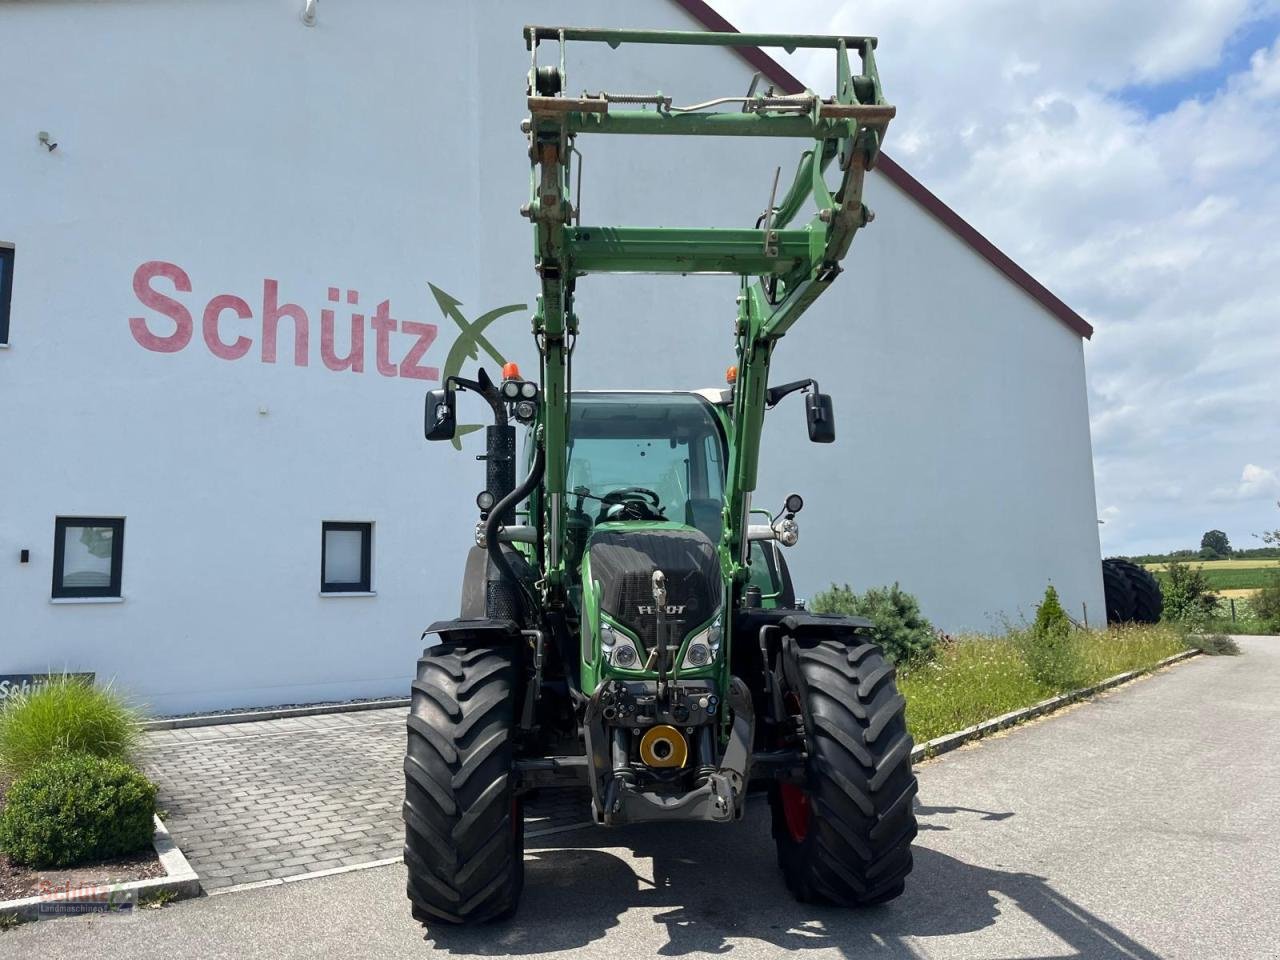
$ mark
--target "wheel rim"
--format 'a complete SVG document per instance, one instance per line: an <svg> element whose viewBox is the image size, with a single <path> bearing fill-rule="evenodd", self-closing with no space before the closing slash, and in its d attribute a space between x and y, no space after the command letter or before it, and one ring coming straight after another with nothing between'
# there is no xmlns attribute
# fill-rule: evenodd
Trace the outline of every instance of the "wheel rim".
<svg viewBox="0 0 1280 960"><path fill-rule="evenodd" d="M790 838L797 843L802 843L808 835L812 817L811 803L807 791L796 785L788 783L779 784L784 819Z"/></svg>

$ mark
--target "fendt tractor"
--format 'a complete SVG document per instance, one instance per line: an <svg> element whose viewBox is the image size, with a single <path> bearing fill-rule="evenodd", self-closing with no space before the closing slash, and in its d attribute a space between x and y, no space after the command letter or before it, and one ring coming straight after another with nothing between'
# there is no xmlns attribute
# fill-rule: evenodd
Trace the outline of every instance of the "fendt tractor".
<svg viewBox="0 0 1280 960"><path fill-rule="evenodd" d="M871 38L526 27L531 198L522 212L533 224L535 265L541 286L532 325L541 368L531 381L509 363L496 380L481 368L474 380L453 376L426 397L426 439L454 438L460 392L479 394L491 410L475 544L465 564L460 617L432 624L412 689L405 774L405 858L413 917L424 923L477 923L514 913L523 886L523 799L535 789L585 784L594 821L602 825L681 821L732 822L743 817L749 790L767 791L779 862L789 889L802 900L853 906L881 903L902 893L916 831L911 746L892 665L867 637L867 620L807 612L796 598L781 548L796 543L802 499L793 493L777 511L753 509L764 417L790 394L802 392L809 438L823 444L835 440L832 402L812 379L769 386L770 358L777 343L838 276L855 233L873 219L861 193L895 109L883 99ZM583 227L571 188L576 138L585 134L786 137L808 140L790 189L776 194L751 228ZM736 372L726 390L573 392L572 357L580 326L573 299L579 277L606 272L738 275L734 342ZM565 47L580 42L829 49L836 55L835 96L748 91L683 107L667 95L605 92L566 96ZM537 62L542 44L556 47L555 63ZM517 429L525 435L517 477Z"/></svg>

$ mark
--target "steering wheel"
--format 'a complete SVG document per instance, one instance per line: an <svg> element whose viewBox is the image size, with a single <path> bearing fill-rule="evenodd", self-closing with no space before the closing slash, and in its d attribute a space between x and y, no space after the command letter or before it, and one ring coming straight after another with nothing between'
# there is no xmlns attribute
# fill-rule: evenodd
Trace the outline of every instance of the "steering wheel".
<svg viewBox="0 0 1280 960"><path fill-rule="evenodd" d="M661 506L660 496L653 490L637 486L629 486L612 491L601 498L602 505L601 520L656 520L665 519Z"/></svg>

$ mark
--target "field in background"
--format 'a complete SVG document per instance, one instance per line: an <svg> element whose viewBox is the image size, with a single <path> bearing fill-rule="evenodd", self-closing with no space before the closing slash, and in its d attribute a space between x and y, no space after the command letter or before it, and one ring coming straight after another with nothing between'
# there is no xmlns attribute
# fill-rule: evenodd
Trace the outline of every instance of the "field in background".
<svg viewBox="0 0 1280 960"><path fill-rule="evenodd" d="M1191 560L1187 562L1189 566L1202 568L1210 588L1216 591L1252 591L1263 587L1269 576L1280 570L1280 559L1230 559L1228 560L1206 561ZM1144 566L1156 575L1163 585L1167 577L1167 563L1152 563Z"/></svg>
<svg viewBox="0 0 1280 960"><path fill-rule="evenodd" d="M1251 569L1257 567L1280 568L1280 559L1272 559L1259 558L1255 559L1245 559L1209 560L1188 559L1185 563L1191 566L1203 566L1206 570L1213 569ZM1168 567L1168 563L1150 563L1143 566L1154 572L1164 571Z"/></svg>

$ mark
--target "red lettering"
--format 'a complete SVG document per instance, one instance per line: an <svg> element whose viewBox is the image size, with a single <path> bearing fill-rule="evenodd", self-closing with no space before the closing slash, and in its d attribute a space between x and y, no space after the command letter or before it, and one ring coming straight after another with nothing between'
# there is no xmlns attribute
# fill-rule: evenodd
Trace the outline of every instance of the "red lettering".
<svg viewBox="0 0 1280 960"><path fill-rule="evenodd" d="M356 373L362 373L364 369L364 315L353 312L351 319L351 332L349 352L346 357L337 357L335 349L335 315L333 310L326 309L321 311L321 356L324 364L329 370L340 371L349 369Z"/></svg>
<svg viewBox="0 0 1280 960"><path fill-rule="evenodd" d="M275 364L277 356L277 345L278 325L281 318L286 316L294 320L294 365L307 367L309 354L309 323L307 315L301 307L292 303L278 304L278 281L267 278L264 282L263 312L262 321L262 362Z"/></svg>
<svg viewBox="0 0 1280 960"><path fill-rule="evenodd" d="M193 320L189 311L178 301L153 289L150 284L155 277L164 277L170 280L178 292L191 292L192 288L189 276L177 265L163 261L148 261L138 267L133 277L133 291L142 304L169 318L175 325L175 331L166 337L153 334L143 317L130 317L129 322L130 330L135 340L146 349L164 353L178 352L187 346L193 334Z"/></svg>
<svg viewBox="0 0 1280 960"><path fill-rule="evenodd" d="M221 294L210 300L205 309L202 320L202 331L205 342L210 352L216 357L226 360L236 360L245 356L252 346L252 342L248 337L238 336L231 344L221 340L218 329L219 318L224 310L233 310L239 319L248 319L252 317L252 312L246 301L239 297L227 294Z"/></svg>
<svg viewBox="0 0 1280 960"><path fill-rule="evenodd" d="M437 367L423 366L418 364L436 338L438 331L437 326L433 324L404 321L401 325L402 332L419 337L399 366L399 377L426 380L439 380L439 371Z"/></svg>
<svg viewBox="0 0 1280 960"><path fill-rule="evenodd" d="M389 334L396 331L398 321L390 317L389 310L389 300L385 300L378 305L374 316L370 320L372 326L376 332L376 353L375 357L377 370L380 375L391 377L397 376L398 368L389 358Z"/></svg>

